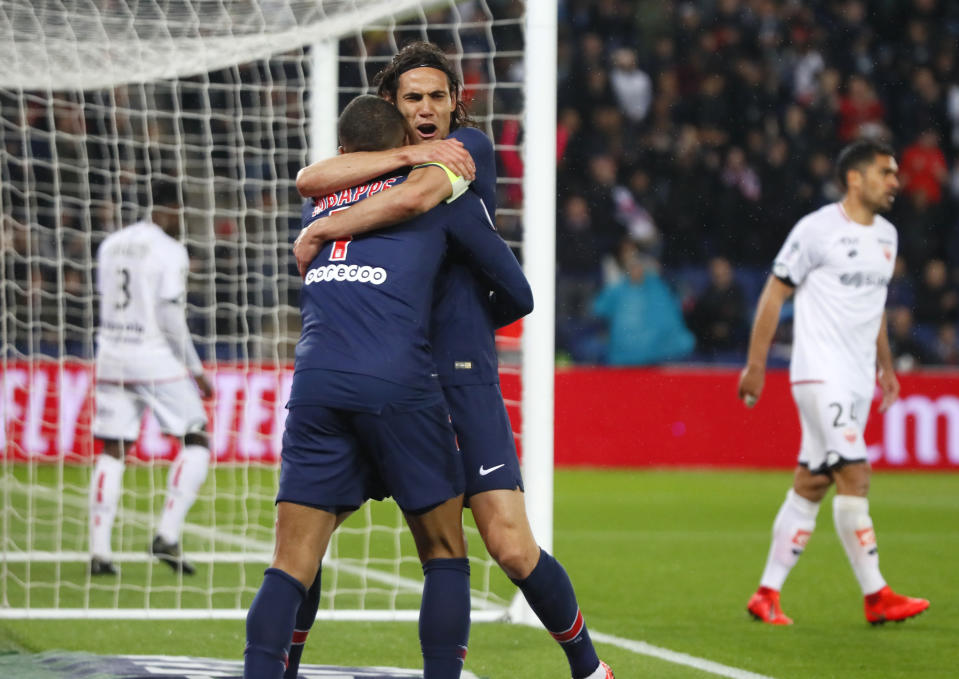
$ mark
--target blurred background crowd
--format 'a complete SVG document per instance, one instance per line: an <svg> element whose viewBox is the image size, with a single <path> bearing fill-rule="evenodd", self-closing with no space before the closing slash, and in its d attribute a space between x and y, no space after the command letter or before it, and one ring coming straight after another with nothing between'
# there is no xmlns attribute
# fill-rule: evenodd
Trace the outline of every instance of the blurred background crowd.
<svg viewBox="0 0 959 679"><path fill-rule="evenodd" d="M959 3L940 0L560 0L558 53L557 348L562 362L643 365L671 362L739 363L743 361L753 308L777 250L799 217L840 197L832 164L843 144L865 135L891 142L900 162L902 191L889 218L900 230L900 253L888 300L890 337L899 369L959 362ZM288 248L298 229L299 199L292 180L308 159L309 61L298 51L177 81L64 94L0 91L2 167L4 335L10 352L92 356L95 318L92 254L103 235L140 215L145 193L134 177L156 172L190 177L185 195L191 270L190 321L205 359L286 358L296 334L296 278ZM493 31L467 28L453 35L448 9L438 11L427 35L416 29L407 39L427 37L451 52L460 47L470 56L459 61L477 122L497 140L500 179L499 228L506 238L518 239L522 92L513 85L522 77L522 6L508 0L463 3L457 11L465 26L488 11L499 21ZM362 91L396 47L390 35L374 32L340 42L340 105ZM790 309L787 305L773 361L788 359ZM286 348L262 340L279 335Z"/></svg>
<svg viewBox="0 0 959 679"><path fill-rule="evenodd" d="M707 2L644 0L564 0L560 5L558 109L557 346L571 361L645 365L669 360L739 362L744 356L752 311L772 261L793 224L805 214L840 197L832 163L843 145L861 136L881 138L897 149L903 190L889 218L900 230L900 254L888 301L891 341L901 369L930 364L955 365L959 355L956 332L959 315L959 93L959 4L936 0L811 0L718 0ZM781 334L788 341L788 308Z"/></svg>

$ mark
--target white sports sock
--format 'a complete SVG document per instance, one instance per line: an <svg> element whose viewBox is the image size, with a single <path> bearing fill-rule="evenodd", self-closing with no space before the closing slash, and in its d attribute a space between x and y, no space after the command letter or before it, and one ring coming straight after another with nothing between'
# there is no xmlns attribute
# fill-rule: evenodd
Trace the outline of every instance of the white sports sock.
<svg viewBox="0 0 959 679"><path fill-rule="evenodd" d="M89 499L89 543L91 556L108 561L112 559L111 538L113 526L118 508L125 465L123 461L106 454L100 454L97 458L92 475Z"/></svg>
<svg viewBox="0 0 959 679"><path fill-rule="evenodd" d="M836 495L833 502L833 514L836 531L845 550L851 565L864 595L876 592L887 584L880 573L877 544L872 522L868 509L868 498L849 495Z"/></svg>
<svg viewBox="0 0 959 679"><path fill-rule="evenodd" d="M780 591L790 571L796 564L814 530L819 507L819 503L812 502L802 497L790 488L773 524L772 539L765 568L761 578L761 586Z"/></svg>
<svg viewBox="0 0 959 679"><path fill-rule="evenodd" d="M167 543L179 543L185 517L195 501L199 490L206 478L209 464L210 454L207 448L196 445L188 445L183 448L168 473L167 482L167 496L157 532Z"/></svg>

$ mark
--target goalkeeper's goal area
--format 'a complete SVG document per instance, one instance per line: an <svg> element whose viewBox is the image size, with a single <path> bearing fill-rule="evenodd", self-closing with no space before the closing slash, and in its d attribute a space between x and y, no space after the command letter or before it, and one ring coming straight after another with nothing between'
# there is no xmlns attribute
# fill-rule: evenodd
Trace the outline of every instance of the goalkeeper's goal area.
<svg viewBox="0 0 959 679"><path fill-rule="evenodd" d="M400 47L413 40L431 40L448 53L465 82L465 95L477 125L494 140L499 168L497 226L522 260L534 289L537 311L498 338L503 389L523 456L528 509L539 542L551 549L556 5L546 0L160 0L122 1L10 0L0 4L0 239L2 250L0 432L3 453L0 480L0 618L243 618L271 558L280 444L299 323L297 274L290 247L299 229L301 202L293 183L300 167L336 152L335 117L350 98L369 91L372 77ZM183 533L183 552L198 568L192 577L176 573L147 553L164 501L167 468L179 449L147 414L135 450L129 451L112 543L118 576L90 576L88 547L88 498L95 443L90 433L97 301L94 291L96 249L106 235L149 214L151 183L171 179L183 188L184 243L189 251L188 323L217 395L210 406L212 466ZM324 564L320 618L398 620L417 618L423 573L395 503L368 503L338 530ZM488 557L466 511L471 560L474 620L521 619L527 614L512 585Z"/></svg>

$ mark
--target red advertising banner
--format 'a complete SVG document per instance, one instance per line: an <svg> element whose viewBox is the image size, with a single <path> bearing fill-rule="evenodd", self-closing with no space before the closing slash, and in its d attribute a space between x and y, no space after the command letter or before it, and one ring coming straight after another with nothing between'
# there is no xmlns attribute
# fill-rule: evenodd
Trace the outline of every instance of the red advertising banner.
<svg viewBox="0 0 959 679"><path fill-rule="evenodd" d="M30 363L12 361L0 376L0 441L7 457L22 460L54 460L61 457L71 462L87 461L95 452L90 430L93 411L93 365L79 361L60 364L53 362ZM218 462L256 461L266 463L277 463L286 415L285 407L292 378L292 368L288 366L257 365L246 368L219 364L207 372L213 381L215 400L206 406L210 420L211 446ZM143 461L173 459L178 451L177 441L162 435L157 421L148 411L144 416L140 438L128 458Z"/></svg>
<svg viewBox="0 0 959 679"><path fill-rule="evenodd" d="M800 442L800 427L786 371L769 372L762 398L754 408L748 410L736 397L738 371L730 369L613 369L581 368L556 372L555 460L557 465L642 466L794 467ZM877 469L959 469L959 373L901 374L902 398L881 416L877 411L878 399L874 399L865 436L870 460Z"/></svg>
<svg viewBox="0 0 959 679"><path fill-rule="evenodd" d="M642 466L793 467L798 453L800 430L785 371L769 372L763 397L755 408L747 410L735 396L738 372L730 369L624 369L580 368L556 371L555 450L557 466ZM0 444L7 459L88 462L94 453L90 429L93 407L93 370L88 362L36 363L9 361L0 376ZM902 398L884 415L877 414L875 399L865 435L871 461L878 468L959 470L959 373L902 374ZM229 366L221 364L210 370L217 396L208 406L212 447L218 461L275 463L278 459L292 374L291 365ZM173 459L178 443L162 435L155 420L148 412L132 458L143 461ZM515 430L521 430L519 414L520 383L515 371L502 376L502 386Z"/></svg>

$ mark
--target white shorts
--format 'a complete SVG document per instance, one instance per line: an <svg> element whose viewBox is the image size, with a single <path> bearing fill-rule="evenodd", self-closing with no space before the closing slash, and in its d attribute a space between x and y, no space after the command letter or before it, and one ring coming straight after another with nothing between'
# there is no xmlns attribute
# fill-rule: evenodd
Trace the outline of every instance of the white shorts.
<svg viewBox="0 0 959 679"><path fill-rule="evenodd" d="M204 430L207 423L206 413L196 385L192 378L186 377L181 379L151 383L131 383L123 385L109 382L97 382L95 388L96 409L93 425L93 435L98 438L133 441L138 438L144 409L149 408L157 420L163 433L179 437Z"/></svg>
<svg viewBox="0 0 959 679"><path fill-rule="evenodd" d="M816 382L812 383L797 383L792 386L792 392L800 417L802 436L798 463L814 473L823 473L850 463L867 461L867 453L863 435L868 417L871 399L857 395L837 385Z"/></svg>

